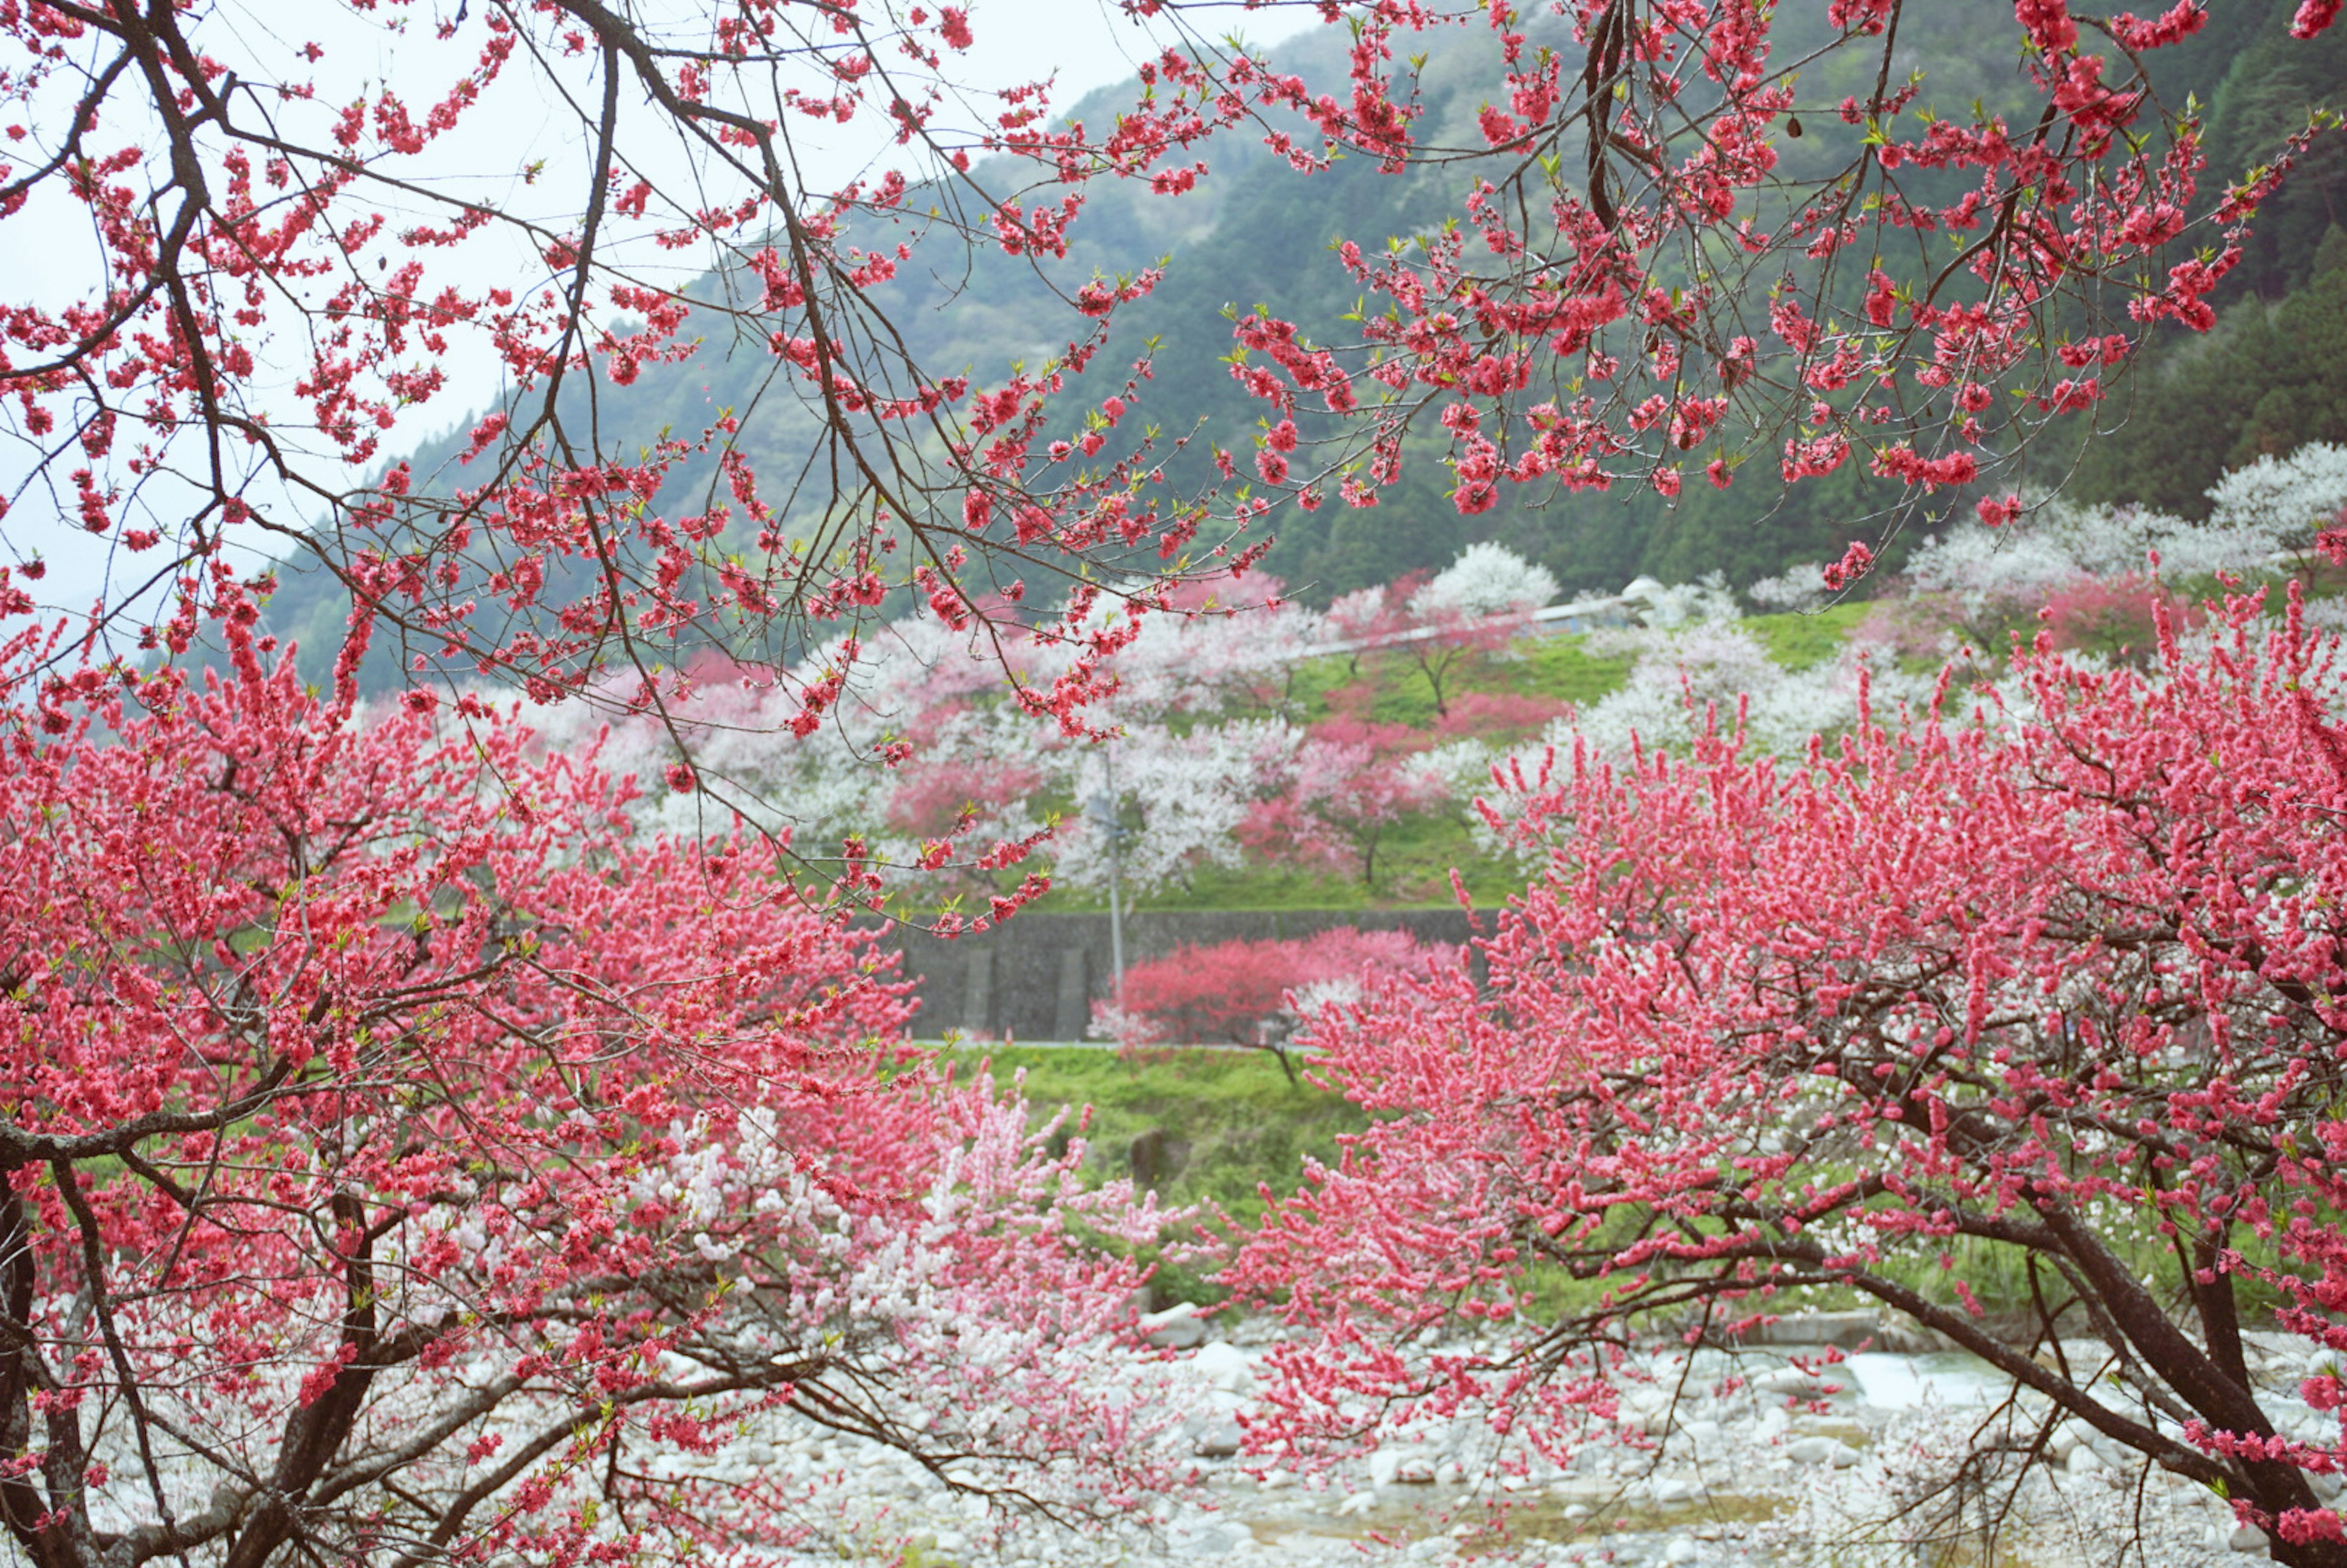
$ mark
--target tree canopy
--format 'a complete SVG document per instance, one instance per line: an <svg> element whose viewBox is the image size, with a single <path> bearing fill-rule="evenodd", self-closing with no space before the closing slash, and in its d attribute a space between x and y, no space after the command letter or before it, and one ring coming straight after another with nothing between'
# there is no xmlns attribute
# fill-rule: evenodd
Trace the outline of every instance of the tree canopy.
<svg viewBox="0 0 2347 1568"><path fill-rule="evenodd" d="M784 749L830 724L875 642L906 621L1063 738L1089 738L1144 626L1243 614L1277 532L1330 546L1384 507L1426 507L1430 534L1581 494L1853 487L1823 580L1856 581L1909 519L1958 507L2019 522L2018 464L2052 425L2096 411L2162 323L2206 332L2257 217L2325 124L2277 125L2250 169L2209 169L2204 132L2148 65L2209 21L2198 0L2146 18L2034 0L1990 8L2014 68L1951 98L1904 62L1950 21L1902 1L1610 0L1317 5L1318 43L1290 58L1205 36L1180 0L1136 0L1152 43L1129 102L1062 118L1043 83L969 80L977 11L888 0L360 0L346 11L165 0L5 0L0 21L0 235L29 265L0 282L0 424L9 453L0 622L0 1524L37 1564L670 1558L788 1544L767 1476L707 1460L780 1411L907 1451L958 1485L1080 1522L1118 1518L1183 1476L1131 1356L1133 1261L1165 1217L1116 1187L1091 1191L1018 1105L900 1049L904 1002L850 922L912 872L1019 867L1034 845L907 800L909 866L855 830L821 844L712 767L682 709L723 682ZM1880 1245L1963 1236L2026 1253L2106 1332L2127 1394L2047 1374L1920 1297L1911 1307L2110 1436L2233 1491L2300 1564L2340 1563L2340 1525L2305 1480L2323 1458L2240 1389L2235 1282L2255 1279L2310 1337L2339 1334L2332 820L2347 807L2322 661L2297 630L2261 648L2244 611L2203 668L2170 651L2164 687L2039 658L2016 734L1933 717L1779 774L1724 739L1541 785L1525 832L1559 819L1556 855L1491 943L1497 1000L1453 977L1384 993L1326 1035L1366 1102L1402 1110L1253 1244L1240 1276L1332 1329L1291 1357L1296 1437L1344 1394L1490 1387L1559 1419L1601 1397L1575 1358L1624 1317L1818 1276L1892 1298ZM1153 259L1077 250L1102 189L1175 226L1235 144L1280 177L1357 192L1366 230L1327 230L1342 284L1238 299L1209 343L1122 335L1179 286ZM1355 1329L1420 1327L1433 1289L1489 1316L1529 1254L1601 1278L1613 1296L1502 1367L1451 1366L1435 1389ZM1371 726L1329 739L1309 834L1369 863L1405 778ZM640 777L695 807L685 831L640 832L591 743L532 740L522 704L623 716L668 743ZM1008 265L1041 327L1016 359L964 363L909 320L1001 304ZM2105 1208L2147 1210L2188 1273L2190 1335L2140 1286ZM333 658L310 682L261 605L289 552L340 586L302 634ZM43 542L105 540L104 581L48 604ZM1206 351L1220 402L1160 410L1154 355ZM518 98L556 131L545 159L504 168L492 128ZM819 128L876 128L866 172L810 179ZM1011 918L1048 884L1025 874L956 927ZM640 423L618 395L667 368L671 415ZM424 418L455 419L445 463L395 456ZM905 764L925 737L881 730L865 750L876 774ZM693 400L693 372L732 356L742 395ZM2303 0L2289 30L2324 36L2337 0Z"/></svg>
<svg viewBox="0 0 2347 1568"><path fill-rule="evenodd" d="M2033 1454L2070 1419L2219 1492L2293 1565L2347 1562L2347 1527L2315 1491L2342 1463L2339 1311L2347 1300L2347 1124L2340 1115L2347 947L2338 922L2347 765L2335 642L2237 600L2197 651L2165 620L2156 671L2097 669L2037 643L2005 702L1943 683L1941 701L1895 724L1872 721L1802 764L1750 753L1716 727L1684 757L1654 748L1614 762L1579 753L1514 782L1514 831L1545 863L1481 946L1491 970L1391 980L1309 1025L1328 1072L1375 1120L1261 1227L1232 1273L1305 1327L1260 1438L1345 1443L1371 1411L1471 1409L1553 1458L1616 1414L1622 1352L1642 1333L1731 1340L1800 1286L1840 1286L1897 1309L1987 1362L2043 1402L1980 1443ZM2244 1326L2266 1314L2304 1347L2292 1399L2262 1397L2245 1368ZM1495 1350L1463 1353L1440 1331L1458 1322L1497 1328ZM1993 1276L2024 1321L1992 1324L1979 1298ZM1546 1276L1569 1280L1561 1306L1529 1309ZM1966 1475L1924 1478L1956 1496Z"/></svg>

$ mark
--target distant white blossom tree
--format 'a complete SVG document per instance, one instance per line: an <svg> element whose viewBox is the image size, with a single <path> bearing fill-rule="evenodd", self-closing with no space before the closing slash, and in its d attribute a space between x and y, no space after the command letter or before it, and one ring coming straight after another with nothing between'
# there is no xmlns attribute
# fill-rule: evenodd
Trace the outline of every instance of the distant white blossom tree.
<svg viewBox="0 0 2347 1568"><path fill-rule="evenodd" d="M1557 578L1544 567L1528 561L1497 543L1483 542L1468 546L1450 566L1427 581L1409 600L1409 612L1421 619L1450 615L1480 618L1529 612L1552 603L1561 590Z"/></svg>
<svg viewBox="0 0 2347 1568"><path fill-rule="evenodd" d="M1972 614L1989 605L2037 600L2083 577L2106 580L2147 574L2156 554L2160 575L2168 580L2260 570L2285 540L2270 516L2238 507L2202 525L2146 508L2087 507L2055 500L2039 506L2025 523L1992 529L1968 518L1919 548L1909 559L1907 575L1911 593L1949 593Z"/></svg>
<svg viewBox="0 0 2347 1568"><path fill-rule="evenodd" d="M2212 521L2221 526L2258 528L2278 531L2289 548L2304 548L2316 531L2335 526L2347 507L2347 447L2329 443L2311 443L2280 458L2265 454L2246 466L2229 472L2207 493L2214 507Z"/></svg>
<svg viewBox="0 0 2347 1568"><path fill-rule="evenodd" d="M2347 503L2347 447L2314 442L2280 459L2267 455L2229 474L2208 492L2213 512L2205 524L2144 508L2083 506L2056 499L2028 505L2026 523L1991 528L1969 518L1925 543L1909 558L1907 575L1912 591L1952 593L1973 612L1993 602L2035 600L2082 577L2106 580L2147 573L2156 553L2159 575L2168 581L2265 570L2279 553L2307 548L2318 530L2334 525Z"/></svg>
<svg viewBox="0 0 2347 1568"><path fill-rule="evenodd" d="M1638 606L1636 613L1641 627L1665 631L1690 625L1731 623L1740 618L1741 610L1722 573L1712 571L1695 582L1665 585L1650 578L1639 578L1624 589L1622 597ZM1610 634L1600 632L1600 640Z"/></svg>
<svg viewBox="0 0 2347 1568"><path fill-rule="evenodd" d="M1118 872L1124 886L1138 895L1177 882L1199 867L1238 865L1242 847L1235 834L1257 799L1278 788L1294 768L1303 733L1276 716L1205 723L1183 732L1157 723L1128 725L1114 747L1112 796L1121 830ZM1089 809L1062 822L1051 844L1056 881L1092 890L1107 886L1111 861L1108 824ZM1105 746L1061 752L1062 777L1080 804L1111 795L1111 759Z"/></svg>
<svg viewBox="0 0 2347 1568"><path fill-rule="evenodd" d="M1824 603L1828 591L1823 583L1824 563L1813 560L1796 563L1782 572L1755 580L1745 589L1745 596L1765 612L1806 612Z"/></svg>

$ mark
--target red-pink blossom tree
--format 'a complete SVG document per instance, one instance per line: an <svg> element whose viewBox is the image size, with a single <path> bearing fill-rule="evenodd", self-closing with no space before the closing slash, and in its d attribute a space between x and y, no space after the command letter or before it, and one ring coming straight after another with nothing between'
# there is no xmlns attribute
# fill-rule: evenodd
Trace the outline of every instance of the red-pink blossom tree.
<svg viewBox="0 0 2347 1568"><path fill-rule="evenodd" d="M1416 975L1450 961L1454 950L1443 945L1422 946L1406 930L1369 931L1339 926L1305 938L1249 940L1181 946L1163 957L1128 967L1117 1002L1096 1004L1096 1016L1126 1049L1167 1045L1222 1044L1259 1047L1273 1052L1292 1084L1298 1078L1287 1044L1301 1014L1337 1000L1351 999L1381 979Z"/></svg>
<svg viewBox="0 0 2347 1568"><path fill-rule="evenodd" d="M1091 1349L1127 1320L1139 1270L1071 1240L1070 1225L1137 1236L1153 1212L1120 1189L1091 1194L1027 1126L1024 1107L928 1070L901 1049L906 989L761 836L681 841L631 833L621 791L585 756L539 754L525 731L475 702L354 710L354 639L334 694L313 696L258 646L230 594L225 675L88 670L43 687L33 673L58 650L35 629L0 649L0 1522L18 1560L55 1568L106 1564L657 1560L787 1545L800 1530L788 1477L724 1460L730 1445L797 1419L902 1449L964 1486L1083 1520L1180 1479L1155 1445L1149 1409Z"/></svg>
<svg viewBox="0 0 2347 1568"><path fill-rule="evenodd" d="M2346 1467L2347 1337L2347 743L2338 647L2233 601L2204 653L2166 643L2156 672L2081 668L2043 640L2019 661L2016 704L1967 711L1958 692L1894 729L1875 723L1800 763L1753 756L1716 733L1684 756L1651 750L1612 767L1577 755L1524 787L1525 830L1548 846L1547 866L1484 940L1490 987L1443 972L1320 1016L1309 1030L1326 1071L1378 1119L1249 1241L1230 1276L1315 1332L1278 1356L1286 1381L1257 1438L1343 1439L1370 1408L1482 1409L1497 1429L1558 1459L1587 1421L1614 1416L1621 1352L1641 1332L1732 1338L1806 1286L1842 1289L1911 1316L2042 1398L2019 1451L2069 1419L2224 1496L2297 1568L2347 1563L2347 1529L2313 1484ZM2297 1336L2308 1353L2279 1387L2254 1379L2245 1333L2262 1325ZM1436 1325L1460 1318L1499 1337L1497 1353L1423 1355ZM1519 1317L1534 1270L1586 1282L1556 1317ZM1988 1301L1977 1267L2018 1284Z"/></svg>
<svg viewBox="0 0 2347 1568"><path fill-rule="evenodd" d="M2189 626L2200 620L2198 610L2187 600L2135 573L2111 580L2080 579L2055 590L2043 606L2042 620L2055 649L2147 664L2157 657L2157 620L2163 614L2178 626Z"/></svg>

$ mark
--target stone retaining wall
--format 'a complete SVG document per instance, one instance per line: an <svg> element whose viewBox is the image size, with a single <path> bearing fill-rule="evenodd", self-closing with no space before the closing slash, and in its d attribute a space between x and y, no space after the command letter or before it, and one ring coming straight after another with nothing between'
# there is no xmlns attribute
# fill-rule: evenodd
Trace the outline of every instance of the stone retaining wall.
<svg viewBox="0 0 2347 1568"><path fill-rule="evenodd" d="M921 1009L913 1028L919 1036L937 1039L951 1032L997 1039L1071 1040L1083 1039L1093 1003L1111 995L1112 968L1110 922L1107 914L1053 914L1030 911L984 935L945 941L921 930L897 927L882 941L903 955L904 976L917 979ZM1471 936L1466 913L1453 908L1427 910L1143 911L1125 916L1124 942L1127 966L1165 956L1180 946L1300 938L1336 927L1408 930L1420 941L1464 944Z"/></svg>

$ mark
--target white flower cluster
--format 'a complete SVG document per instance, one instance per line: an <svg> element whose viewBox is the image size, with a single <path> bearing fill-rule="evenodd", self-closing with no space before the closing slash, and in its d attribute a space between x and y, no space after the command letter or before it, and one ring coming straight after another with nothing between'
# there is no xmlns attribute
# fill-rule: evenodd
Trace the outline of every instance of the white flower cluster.
<svg viewBox="0 0 2347 1568"><path fill-rule="evenodd" d="M1432 617L1446 614L1479 618L1535 610L1553 601L1560 590L1558 580L1546 568L1526 561L1500 545L1487 542L1468 546L1452 565L1426 582L1409 600L1409 609L1419 617Z"/></svg>
<svg viewBox="0 0 2347 1568"><path fill-rule="evenodd" d="M2208 524L2195 524L2168 514L2133 508L2089 507L2055 500L2041 505L2025 523L1992 529L1970 519L1927 542L1911 556L1906 571L1912 592L1951 594L1970 612L1995 603L2019 603L2040 599L2082 579L2106 580L2147 576L2156 559L2160 577L2168 581L2263 569L2284 543L2285 534L2268 515L2226 510Z"/></svg>
<svg viewBox="0 0 2347 1568"><path fill-rule="evenodd" d="M1693 583L1665 585L1645 576L1632 581L1621 597L1638 605L1637 615L1640 625L1654 630L1674 630L1684 627L1730 622L1739 618L1740 610L1722 572L1713 571Z"/></svg>
<svg viewBox="0 0 2347 1568"><path fill-rule="evenodd" d="M1236 831L1255 802L1293 784L1313 749L1286 699L1300 667L1332 646L1331 619L1283 600L1242 610L1211 600L1143 614L1134 641L1115 657L1116 691L1088 712L1089 723L1121 732L1112 745L1067 739L998 696L1005 661L1026 684L1045 688L1069 666L1063 647L997 643L921 613L875 630L855 644L837 639L783 678L746 671L711 679L662 715L626 718L603 740L602 765L640 781L635 819L646 828L697 838L730 830L737 815L761 830L792 830L800 846L815 854L858 835L877 859L901 865L919 858L924 836L946 831L967 801L976 845L1036 835L1047 825L1047 801L1063 807L1050 851L1055 880L1075 887L1105 887L1112 857L1126 886L1143 891L1241 856ZM1494 545L1478 545L1419 592L1411 614L1478 619L1533 609L1556 594L1554 576ZM576 703L545 715L548 745L579 746L594 714ZM804 736L791 730L805 690L837 674L841 690ZM694 788L669 788L667 772L689 753ZM909 742L914 754L899 768L880 765L886 747ZM1103 627L1132 608L1105 595L1096 614Z"/></svg>
<svg viewBox="0 0 2347 1568"><path fill-rule="evenodd" d="M1829 593L1824 581L1825 564L1815 560L1797 563L1779 574L1757 579L1744 589L1746 597L1766 612L1806 612L1823 605Z"/></svg>
<svg viewBox="0 0 2347 1568"><path fill-rule="evenodd" d="M2147 574L2156 557L2160 578L2171 582L2226 574L2249 575L2266 569L2286 552L2305 550L2317 530L2336 525L2347 502L2347 447L2315 442L2280 458L2266 456L2228 474L2208 492L2213 510L2204 524L2143 508L2091 507L2055 500L2035 503L2024 524L1992 529L1970 518L1913 552L1906 570L1913 591L1951 593L1971 610L1996 600L2024 601L2084 579L2111 579ZM1747 589L1756 600L1779 591L1778 579Z"/></svg>
<svg viewBox="0 0 2347 1568"><path fill-rule="evenodd" d="M1199 865L1236 866L1242 847L1235 835L1255 800L1276 785L1292 770L1304 740L1302 730L1280 717L1240 718L1181 731L1162 723L1129 723L1122 738L1106 745L1064 753L1064 775L1083 812L1063 823L1053 841L1056 875L1071 886L1105 887L1111 862L1110 832L1118 833L1118 875L1136 889L1164 886ZM1106 808L1112 798L1117 813L1113 830ZM1123 825L1128 817L1139 819L1139 828Z"/></svg>
<svg viewBox="0 0 2347 1568"><path fill-rule="evenodd" d="M2276 531L2290 548L2303 548L2316 531L2338 525L2347 506L2347 446L2312 442L2280 458L2265 454L2245 467L2229 472L2208 494L2214 506L2212 523L2221 528L2253 528Z"/></svg>
<svg viewBox="0 0 2347 1568"><path fill-rule="evenodd" d="M1472 546L1402 604L1383 588L1351 595L1324 616L1276 598L1243 610L1211 598L1149 612L1113 663L1117 689L1089 710L1089 723L1119 732L1113 746L1063 736L999 696L1005 661L1030 687L1045 688L1069 667L1064 647L998 642L924 612L828 645L786 675L714 678L664 717L624 721L606 743L605 765L637 774L646 794L633 810L642 825L696 837L727 830L738 815L761 829L793 828L801 847L817 855L856 835L880 861L904 865L969 812L969 851L1056 828L1045 853L1056 881L1096 891L1116 872L1139 895L1242 858L1241 828L1263 803L1305 794L1328 768L1329 749L1305 725L1297 677L1316 656L1355 657L1441 622L1491 625L1555 598L1554 574L1489 543ZM1455 802L1488 850L1497 845L1477 800L1494 801L1493 767L1537 768L1542 745L1619 754L1633 745L1683 747L1707 725L1782 755L1857 723L1862 692L1886 723L1929 700L1936 679L1922 664L2004 636L2014 618L2080 584L2158 577L2168 584L2263 571L2347 506L2347 448L2319 444L2235 471L2211 490L2210 521L2045 500L2002 529L1965 519L1910 557L1903 652L1852 646L1798 671L1779 665L1740 618L1737 597L1718 575L1678 585L1641 578L1623 593L1638 624L1586 634L1588 651L1634 660L1624 685L1552 725L1535 747L1448 739L1410 761L1414 799ZM1745 597L1767 610L1809 610L1825 598L1821 568L1810 563L1747 586ZM835 675L839 691L808 730L800 694ZM682 738L693 761L693 789L667 787ZM1105 595L1096 614L1104 630L1133 607ZM557 732L584 711L575 703L550 714ZM910 749L902 766L880 765L892 745ZM2323 626L2341 615L2323 600L2311 613ZM1986 659L1962 683L1995 679Z"/></svg>

